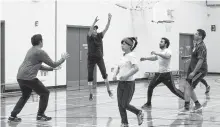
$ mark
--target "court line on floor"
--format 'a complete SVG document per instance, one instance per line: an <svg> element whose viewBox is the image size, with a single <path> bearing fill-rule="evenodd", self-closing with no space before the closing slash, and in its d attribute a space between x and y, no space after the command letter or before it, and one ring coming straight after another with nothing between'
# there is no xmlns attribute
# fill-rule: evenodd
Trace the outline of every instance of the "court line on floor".
<svg viewBox="0 0 220 127"><path fill-rule="evenodd" d="M79 93L75 93L73 94L69 94L65 96L60 95L62 96L58 96L60 97L64 97L68 96L75 95L79 96ZM8 102L12 103L16 103L16 101L8 101L4 103L10 103ZM104 93L108 93L103 91L105 90L101 91L103 92L99 91L99 93L103 93L101 94L99 95L101 95ZM56 97L59 95L54 96L54 92L52 97L50 96L51 99ZM139 92L146 91L143 89L140 91L139 89ZM35 103L39 101L35 101L33 102L28 102L31 103ZM88 91L89 90L83 90L83 92ZM37 95L37 96L39 95L35 94L33 95ZM5 102L0 102L3 103ZM83 94L85 93L81 93ZM77 98L76 96L75 98ZM81 98L80 96L79 98ZM116 85L116 87L117 87L117 86ZM115 89L114 90L115 92ZM212 89L212 91L213 91L213 90ZM77 90L77 92L78 92L78 91ZM146 92L146 94L147 94L147 93ZM86 96L85 95L85 97L86 97Z"/></svg>
<svg viewBox="0 0 220 127"><path fill-rule="evenodd" d="M69 109L75 108L86 107L90 107L95 105L97 105L95 106L109 103L116 102L118 101L108 101L106 102L99 103L95 104L83 105L76 105L66 104L72 106L74 106L69 108ZM66 109L62 109L56 110L48 111L46 112L51 112L58 111L67 110L68 108L64 108ZM132 99L139 99L144 98L146 97L135 97ZM58 104L58 106L60 105L62 104ZM66 106L65 103L64 105ZM165 94L164 93L164 95L165 95ZM25 114L25 116L26 116L26 115Z"/></svg>
<svg viewBox="0 0 220 127"><path fill-rule="evenodd" d="M157 119L152 118L152 120L145 121L148 123L158 120L163 119L167 119L165 118L175 116L180 112L177 112L177 113L166 116L162 116L157 118ZM219 106L220 104L216 104L218 105L214 105L207 107L202 108L204 109L205 108L209 108L217 106ZM128 125L132 127L136 126L138 125ZM174 118L173 120L175 120ZM145 119L146 119L146 118L145 117ZM148 119L148 118L147 117L147 119Z"/></svg>
<svg viewBox="0 0 220 127"><path fill-rule="evenodd" d="M75 104L73 108L78 107L80 107L83 106L81 107L90 106L92 105L85 105L75 106ZM161 95L153 95L156 96L162 96L166 95L170 96L170 95L167 95L171 93L169 93ZM109 101L107 102L99 103L102 104L108 103L113 101ZM134 98L135 99L145 98L145 95L144 97ZM85 96L83 97L79 97L82 98L87 97L89 96ZM75 99L75 97L73 98L68 99L68 100L73 99ZM176 97L172 95L171 96L172 97ZM57 100L53 101L56 102L57 102ZM100 93L100 95L98 97L102 95ZM64 99L59 99L62 100ZM99 105L99 104L95 104L98 105ZM66 100L65 98L64 100ZM32 102L31 104L33 104Z"/></svg>
<svg viewBox="0 0 220 127"><path fill-rule="evenodd" d="M162 119L160 118L164 119L168 117L175 116L180 112L177 112L177 114L174 114L166 116L158 117L158 118ZM218 103L218 104L204 107L203 109L206 109L218 106L220 105L220 103ZM156 120L159 120L157 119L153 120L151 120L147 122L152 122Z"/></svg>
<svg viewBox="0 0 220 127"><path fill-rule="evenodd" d="M70 100L79 99L87 97L87 98L90 96L82 96L84 97L80 97L68 98L55 100L52 102L56 102L64 100L66 101L66 99ZM156 96L162 96L166 95L170 96L169 95L167 95L171 93L166 93L167 94L158 95L153 95ZM95 95L93 96L99 97L104 95L105 96L104 94L97 94L99 95ZM39 102L39 101L35 101L37 102L30 102L26 104L40 103ZM14 102L16 103L7 105L5 106L14 106L14 104L16 104L17 101ZM60 95L59 98L61 98ZM54 99L49 99L52 100ZM136 94L135 96L137 96ZM1 107L2 107L2 106L1 105Z"/></svg>
<svg viewBox="0 0 220 127"><path fill-rule="evenodd" d="M167 117L176 116L176 112L175 114L169 115L165 117L161 116L163 117L158 117L157 119L153 118L155 119L151 118L153 119L151 120L146 121L147 123L155 121L159 119L166 119ZM98 125L94 125L82 124L74 123L60 122L56 122L57 124L62 123L69 124L73 125L71 124L75 124L79 126L96 126ZM211 108L212 107L219 106L220 104L216 104L218 105L215 105L204 107L204 109ZM138 125L136 125L132 124L134 125L129 125L133 127L136 126ZM38 125L40 124L35 124L31 123L31 125ZM148 119L150 118L146 118L144 119ZM21 122L24 123L26 122ZM174 118L173 120L175 120Z"/></svg>

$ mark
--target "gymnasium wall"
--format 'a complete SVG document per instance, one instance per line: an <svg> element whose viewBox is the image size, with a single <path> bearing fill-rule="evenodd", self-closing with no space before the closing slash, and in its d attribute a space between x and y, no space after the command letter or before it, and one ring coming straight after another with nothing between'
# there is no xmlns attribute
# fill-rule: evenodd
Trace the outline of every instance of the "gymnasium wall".
<svg viewBox="0 0 220 127"><path fill-rule="evenodd" d="M98 20L99 30L103 30L107 22L107 15L110 11L113 15L111 25L104 39L104 58L106 62L106 66L110 81L112 78L111 68L118 63L119 59L122 55L120 43L121 39L128 36L137 36L139 43L135 51L138 59L143 56L149 56L152 50L159 51L159 42L161 37L166 37L170 39L171 43L170 48L173 54L171 64L173 70L178 70L179 66L179 57L178 53L179 49L179 33L195 33L197 28L204 28L207 32L207 37L204 42L207 42L209 71L212 72L220 72L220 68L218 68L220 62L213 56L217 54L219 45L218 41L219 36L218 27L216 32L210 32L210 24L215 24L219 27L219 9L208 9L204 6L187 2L182 2L180 1L171 3L167 2L161 2L155 5L153 9L142 11L131 11L120 8L114 5L115 2L85 1L58 1L57 39L58 49L57 53L59 60L61 53L66 52L66 25L90 26L93 22L95 17L99 16L100 22ZM55 42L55 6L54 1L41 1L37 3L34 3L30 1L3 1L2 11L3 9L2 18L5 21L5 25L6 63L6 82L16 82L16 76L18 68L24 58L27 51L31 46L30 37L36 33L41 33L44 38L44 48L53 59L55 58L55 48L54 50ZM171 32L166 32L165 26L162 24L156 24L151 22L151 20L159 20L164 18L165 10L168 8L172 8L176 10L173 12L175 23L173 23ZM136 75L137 78L141 78L144 76L144 72L157 71L157 63L153 62L145 62L141 63L139 62L140 71ZM62 69L58 71L58 85L64 85L66 82L66 64L62 64ZM49 72L47 76L38 75L40 79L43 79L46 86L54 86L54 72ZM97 81L103 81L100 73L98 70L97 75ZM38 26L35 28L35 21L38 21ZM210 13L209 18L206 14Z"/></svg>

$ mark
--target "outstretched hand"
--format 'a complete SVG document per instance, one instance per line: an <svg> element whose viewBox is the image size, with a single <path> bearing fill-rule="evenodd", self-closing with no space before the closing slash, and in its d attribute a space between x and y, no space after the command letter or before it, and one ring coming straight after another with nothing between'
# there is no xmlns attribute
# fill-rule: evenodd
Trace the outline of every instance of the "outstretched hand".
<svg viewBox="0 0 220 127"><path fill-rule="evenodd" d="M140 58L140 61L145 61L147 59L143 58Z"/></svg>
<svg viewBox="0 0 220 127"><path fill-rule="evenodd" d="M96 22L99 20L98 17L98 15L95 19L95 23Z"/></svg>
<svg viewBox="0 0 220 127"><path fill-rule="evenodd" d="M108 13L108 20L111 20L112 17L111 13Z"/></svg>
<svg viewBox="0 0 220 127"><path fill-rule="evenodd" d="M62 58L66 60L66 59L70 57L71 56L67 53L63 53L61 56Z"/></svg>
<svg viewBox="0 0 220 127"><path fill-rule="evenodd" d="M59 66L55 68L53 69L55 70L59 70L63 67Z"/></svg>

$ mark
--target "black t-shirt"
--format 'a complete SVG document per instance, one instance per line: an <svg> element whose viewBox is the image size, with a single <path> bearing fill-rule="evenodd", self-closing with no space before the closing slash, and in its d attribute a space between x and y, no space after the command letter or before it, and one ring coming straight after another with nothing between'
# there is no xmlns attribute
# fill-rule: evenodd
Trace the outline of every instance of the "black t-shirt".
<svg viewBox="0 0 220 127"><path fill-rule="evenodd" d="M97 33L97 35L95 36L91 36L93 35L89 36L87 35L88 52L88 56L91 57L103 57L103 40L102 42L103 37L103 33L101 32L102 33Z"/></svg>
<svg viewBox="0 0 220 127"><path fill-rule="evenodd" d="M207 72L208 67L207 66L207 50L205 45L204 42L202 42L196 45L195 46L192 52L191 61L189 67L189 71L192 72L195 68L199 60L199 59L203 59L203 62L201 68L197 71L201 72L205 72L203 71Z"/></svg>

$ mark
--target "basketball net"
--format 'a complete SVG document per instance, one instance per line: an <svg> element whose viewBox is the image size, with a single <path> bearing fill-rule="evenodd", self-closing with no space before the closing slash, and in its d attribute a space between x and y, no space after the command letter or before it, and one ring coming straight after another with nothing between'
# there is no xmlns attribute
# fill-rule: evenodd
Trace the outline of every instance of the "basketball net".
<svg viewBox="0 0 220 127"><path fill-rule="evenodd" d="M172 28L172 23L165 23L165 28L166 32L171 32Z"/></svg>

